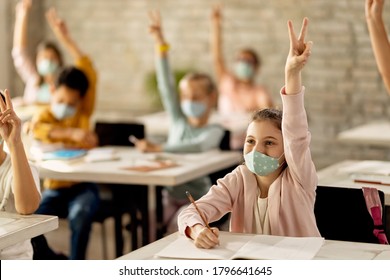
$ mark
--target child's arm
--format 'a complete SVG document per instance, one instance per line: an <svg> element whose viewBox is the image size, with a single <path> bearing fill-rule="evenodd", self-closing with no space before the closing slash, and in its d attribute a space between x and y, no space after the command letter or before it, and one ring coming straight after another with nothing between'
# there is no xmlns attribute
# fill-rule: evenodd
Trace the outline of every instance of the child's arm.
<svg viewBox="0 0 390 280"><path fill-rule="evenodd" d="M291 21L288 22L288 26L290 38L290 49L285 68L285 87L281 93L283 104L282 133L283 133L285 158L292 175L304 189L308 190L312 193L317 184L317 178L315 168L311 158L310 147L310 134L308 130L307 118L304 106L304 89L301 83L301 71L307 62L311 52L312 42L306 42L305 38L307 30L308 21L305 17L299 37L296 37Z"/></svg>
<svg viewBox="0 0 390 280"><path fill-rule="evenodd" d="M168 52L169 46L165 40L163 34L160 16L158 12L150 12L149 15L151 22L149 30L153 37L155 42L156 58L156 70L159 90L161 98L163 104L165 109L170 116L172 120L176 120L184 117L181 111L179 97L175 88L174 81L169 64L168 59Z"/></svg>
<svg viewBox="0 0 390 280"><path fill-rule="evenodd" d="M388 93L390 94L390 63L389 65L390 57L390 45L385 27L382 16L384 1L382 0L366 0L365 9L365 14L374 54L378 68L383 80Z"/></svg>
<svg viewBox="0 0 390 280"><path fill-rule="evenodd" d="M21 138L21 122L15 113L13 109L10 96L8 90L5 89L6 105L0 96L0 106L1 110L0 119L0 132L1 136L7 144L10 152L11 161L12 165L13 183L12 187L15 199L15 207L19 214L30 214L35 212L39 205L40 201L40 195L30 168L25 152Z"/></svg>
<svg viewBox="0 0 390 280"><path fill-rule="evenodd" d="M221 7L222 6L218 5L213 8L211 20L212 26L211 47L212 51L214 68L218 82L221 78L226 71L223 54L222 45L222 37L221 33L222 17Z"/></svg>
<svg viewBox="0 0 390 280"><path fill-rule="evenodd" d="M59 17L55 9L51 7L46 14L47 20L56 37L67 50L71 55L75 62L75 66L84 72L88 79L89 87L86 95L83 100L82 108L81 109L83 113L88 116L91 116L93 112L95 104L97 75L92 63L90 59L81 51L79 47L74 40L70 35L68 29L64 20Z"/></svg>
<svg viewBox="0 0 390 280"><path fill-rule="evenodd" d="M25 49L27 46L27 24L29 12L31 8L32 2L31 4L31 0L23 0L19 2L18 2L16 6L15 15L15 25L13 42L13 46L14 48Z"/></svg>

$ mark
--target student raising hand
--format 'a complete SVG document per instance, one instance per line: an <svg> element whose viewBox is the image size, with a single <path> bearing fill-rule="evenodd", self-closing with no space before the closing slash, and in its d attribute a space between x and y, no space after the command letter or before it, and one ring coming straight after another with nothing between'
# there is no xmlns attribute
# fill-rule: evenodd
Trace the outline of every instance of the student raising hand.
<svg viewBox="0 0 390 280"><path fill-rule="evenodd" d="M0 106L1 110L0 117L0 134L2 138L6 142L8 146L12 146L12 145L21 143L21 121L16 114L13 108L9 92L7 89L4 92L6 103L1 96L0 101Z"/></svg>
<svg viewBox="0 0 390 280"><path fill-rule="evenodd" d="M305 40L308 24L308 19L304 18L299 36L297 37L294 30L292 23L289 19L288 26L290 42L290 48L285 67L286 94L296 94L300 92L302 87L301 80L301 71L305 65L311 53L311 48L313 43L311 41L307 42Z"/></svg>

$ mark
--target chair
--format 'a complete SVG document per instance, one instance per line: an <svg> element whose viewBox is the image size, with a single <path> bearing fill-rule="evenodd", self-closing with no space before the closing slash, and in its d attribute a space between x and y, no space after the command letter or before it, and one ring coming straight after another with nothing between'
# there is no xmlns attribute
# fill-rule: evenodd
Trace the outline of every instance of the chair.
<svg viewBox="0 0 390 280"><path fill-rule="evenodd" d="M374 226L373 221L367 209L362 189L341 188L337 187L318 186L316 191L317 195L314 210L318 228L321 234L325 239L347 241L373 243L378 243L378 239L373 234ZM378 190L383 210L384 208L384 193ZM385 211L382 211L383 224L385 225Z"/></svg>
<svg viewBox="0 0 390 280"><path fill-rule="evenodd" d="M104 222L108 217L113 217L115 222L115 232L116 254L118 257L122 255L123 247L122 222L122 216L126 213L130 214L131 222L132 244L132 249L138 248L137 228L138 224L143 226L143 236L145 240L145 233L148 229L143 222L138 221L138 210L144 219L147 214L147 193L146 188L134 186L130 187L118 184L100 184L100 189L101 203L94 220L102 225L102 236L103 256L107 259L107 246ZM128 139L130 135L134 135L138 139L144 139L144 125L136 123L119 123L97 122L95 126L95 131L98 137L100 146L110 145L111 146L134 146ZM143 243L146 243L144 239Z"/></svg>

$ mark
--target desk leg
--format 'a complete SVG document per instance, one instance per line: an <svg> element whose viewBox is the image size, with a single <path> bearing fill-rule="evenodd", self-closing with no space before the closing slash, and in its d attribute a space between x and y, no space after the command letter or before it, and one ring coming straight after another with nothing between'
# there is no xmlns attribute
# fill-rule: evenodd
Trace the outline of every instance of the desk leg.
<svg viewBox="0 0 390 280"><path fill-rule="evenodd" d="M157 231L156 222L157 222L156 217L156 186L154 185L148 185L148 199L149 227L149 242L152 242L156 240L156 229Z"/></svg>

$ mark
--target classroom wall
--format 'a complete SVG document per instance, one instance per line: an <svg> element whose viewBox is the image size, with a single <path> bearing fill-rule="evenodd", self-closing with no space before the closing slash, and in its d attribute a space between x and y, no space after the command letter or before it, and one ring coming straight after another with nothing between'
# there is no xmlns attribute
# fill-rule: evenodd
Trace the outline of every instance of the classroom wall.
<svg viewBox="0 0 390 280"><path fill-rule="evenodd" d="M337 161L349 158L386 159L390 158L390 153L383 149L341 145L334 139L338 132L374 119L388 118L390 114L390 99L385 90L378 73L372 52L364 16L364 0L296 0L292 1L280 0L224 0L224 49L229 66L236 50L244 46L250 46L257 50L262 56L264 64L259 82L264 83L271 91L277 103L280 104L279 90L284 82L284 65L289 46L286 21L292 18L295 28L299 29L303 17L307 16L310 20L308 39L313 40L314 44L310 61L304 70L303 81L306 88L306 108L308 113L312 135L312 150L315 163L320 168ZM173 69L192 69L212 73L211 60L209 45L209 18L212 1L206 0L107 0L34 0L42 5L42 10L36 9L34 13L35 20L32 27L41 24L39 30L35 27L35 40L45 36L52 37L52 33L39 17L43 11L53 5L66 20L72 34L84 51L91 55L99 72L98 99L97 107L100 112L113 111L139 114L155 110L145 86L145 76L153 70L153 43L147 31L148 27L147 11L157 8L161 10L167 39L171 46L171 60ZM385 4L385 18L390 20L390 3ZM18 77L13 73L13 84L18 85ZM13 4L17 1L7 0Z"/></svg>

